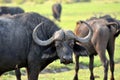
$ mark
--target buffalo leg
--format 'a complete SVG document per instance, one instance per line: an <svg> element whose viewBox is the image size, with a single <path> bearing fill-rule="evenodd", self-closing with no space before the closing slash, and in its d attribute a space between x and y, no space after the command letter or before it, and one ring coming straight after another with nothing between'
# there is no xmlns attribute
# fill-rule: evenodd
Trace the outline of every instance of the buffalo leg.
<svg viewBox="0 0 120 80"><path fill-rule="evenodd" d="M104 80L107 80L108 70L108 61L105 54L105 50L103 51L99 51L98 53L100 57L100 59L104 68Z"/></svg>
<svg viewBox="0 0 120 80"><path fill-rule="evenodd" d="M19 68L15 70L15 73L17 80L21 80L21 73Z"/></svg>
<svg viewBox="0 0 120 80"><path fill-rule="evenodd" d="M79 66L79 56L75 55L75 71L74 80L78 80L78 76Z"/></svg>
<svg viewBox="0 0 120 80"><path fill-rule="evenodd" d="M94 80L93 68L94 66L94 55L90 55L89 57L90 61L89 59L89 64L90 76L90 80Z"/></svg>
<svg viewBox="0 0 120 80"><path fill-rule="evenodd" d="M96 42L94 42L95 44L95 46L94 46L98 55L99 55L101 61L104 69L104 79L102 80L107 80L108 74L108 61L105 53L106 51L108 41L107 40L103 40L104 38L103 37ZM100 33L99 35L101 35ZM106 38L108 38L107 36Z"/></svg>
<svg viewBox="0 0 120 80"><path fill-rule="evenodd" d="M112 43L111 45L109 42L107 48L110 60L110 64L111 76L111 80L114 80L114 44Z"/></svg>
<svg viewBox="0 0 120 80"><path fill-rule="evenodd" d="M38 65L33 64L32 67L30 64L27 68L28 80L38 80L39 70L40 72L39 68L40 69Z"/></svg>

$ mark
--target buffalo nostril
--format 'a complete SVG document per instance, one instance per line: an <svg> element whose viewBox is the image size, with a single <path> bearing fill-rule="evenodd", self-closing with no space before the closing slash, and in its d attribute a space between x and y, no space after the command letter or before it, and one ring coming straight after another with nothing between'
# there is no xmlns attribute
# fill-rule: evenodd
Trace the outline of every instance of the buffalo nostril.
<svg viewBox="0 0 120 80"><path fill-rule="evenodd" d="M63 57L64 60L68 60L68 57L64 56Z"/></svg>
<svg viewBox="0 0 120 80"><path fill-rule="evenodd" d="M71 62L72 61L72 57L70 56L63 56L63 60L68 61L66 62Z"/></svg>

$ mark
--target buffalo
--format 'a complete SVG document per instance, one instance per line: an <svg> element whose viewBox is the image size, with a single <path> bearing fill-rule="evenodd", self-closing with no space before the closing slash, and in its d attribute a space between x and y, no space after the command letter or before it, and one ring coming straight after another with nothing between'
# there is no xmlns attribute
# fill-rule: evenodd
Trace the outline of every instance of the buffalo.
<svg viewBox="0 0 120 80"><path fill-rule="evenodd" d="M90 80L94 80L95 79L93 71L94 59L94 55L99 55L101 61L104 68L104 79L102 80L107 80L108 70L109 61L108 60L106 57L105 52L107 49L110 61L110 67L111 75L111 79L109 80L114 80L114 56L115 40L118 35L119 35L120 31L120 21L115 19L116 18L112 18L110 15L106 15L104 16L103 16L99 18L97 18L93 17L86 21L91 27L93 31L93 35L89 43L81 43L80 45L86 48L86 49L89 54L89 64L90 76ZM82 24L78 21L76 25L75 32L76 35L82 37L83 37L88 34L88 28L87 30L86 25ZM79 64L79 55L75 55L76 64L75 71L74 80L78 80L78 76Z"/></svg>
<svg viewBox="0 0 120 80"><path fill-rule="evenodd" d="M87 23L83 21L80 21L85 24L86 24L89 30L89 34L85 37L83 38L75 36L75 35L72 31L68 30L64 30L58 27L55 23L41 15L37 13L31 12L27 13L24 13L11 16L1 16L0 19L0 63L0 75L1 75L6 72L12 70L16 70L16 73L18 70L17 78L19 78L18 80L20 80L20 75L19 69L23 67L25 67L27 71L28 79L29 80L38 80L39 71L40 73L46 66L52 62L57 59L60 59L60 63L67 64L72 63L73 61L72 57L72 53L75 52L80 55L87 55L86 51L85 51L84 47L78 45L78 43L85 43L89 41L92 36L93 31Z"/></svg>
<svg viewBox="0 0 120 80"><path fill-rule="evenodd" d="M17 14L24 13L24 10L22 8L18 7L11 7L1 6L0 9L0 16L8 16ZM22 80L18 77L21 76L20 70L17 68L15 71L15 72L17 79L18 80Z"/></svg>
<svg viewBox="0 0 120 80"><path fill-rule="evenodd" d="M62 20L60 20L62 9L62 5L60 3L56 3L52 5L52 11L54 19L58 20L60 22Z"/></svg>
<svg viewBox="0 0 120 80"><path fill-rule="evenodd" d="M24 10L22 8L18 7L10 7L4 6L0 6L0 16L3 15L9 14L12 15L17 14L24 13Z"/></svg>

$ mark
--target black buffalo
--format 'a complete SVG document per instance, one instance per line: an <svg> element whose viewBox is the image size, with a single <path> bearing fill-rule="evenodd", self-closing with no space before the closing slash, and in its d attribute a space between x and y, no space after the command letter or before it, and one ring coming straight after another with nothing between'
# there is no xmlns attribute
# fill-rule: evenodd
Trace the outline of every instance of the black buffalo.
<svg viewBox="0 0 120 80"><path fill-rule="evenodd" d="M99 55L101 61L104 68L104 76L103 80L108 80L108 65L110 61L110 63L111 79L109 80L115 80L114 77L114 57L115 41L116 37L120 34L120 21L111 17L110 15L106 15L104 16L103 16L99 18L92 17L91 19L87 20L87 23L92 26L93 32L93 36L90 41L90 42L86 44L83 43L80 45L84 46L89 53L89 61L90 59L89 63L90 75L90 80L95 80L94 73L93 74L94 60L94 55ZM82 37L86 35L87 35L88 31L88 28L87 30L86 25L82 24L79 22L78 21L76 27L75 31L76 35ZM78 76L79 64L79 55L74 56L77 58L75 58L76 60L76 64L74 80L78 80ZM109 62L108 60L105 53L107 49L109 57Z"/></svg>
<svg viewBox="0 0 120 80"><path fill-rule="evenodd" d="M24 10L22 8L18 7L10 7L4 6L0 6L0 16L3 15L9 14L12 15L22 13L24 13Z"/></svg>
<svg viewBox="0 0 120 80"><path fill-rule="evenodd" d="M52 11L54 19L58 20L59 22L60 20L61 15L62 7L60 3L55 3L57 4L53 4L52 7Z"/></svg>
<svg viewBox="0 0 120 80"><path fill-rule="evenodd" d="M38 78L39 72L43 70L46 66L52 62L57 59L60 59L60 62L64 64L72 63L72 55L73 51L80 55L87 55L84 51L83 47L78 45L77 43L86 42L88 42L92 36L92 30L89 25L85 22L83 20L83 23L87 25L88 29L90 30L88 35L84 38L76 37L72 31L66 31L59 28L58 26L48 19L36 13L22 13L24 14L19 14L12 16L4 16L6 17L1 16L0 19L0 62L0 75L1 75L5 72L12 70L18 70L19 72L19 68L25 67L27 69L28 79L29 80L38 80ZM16 78L20 78L20 74L18 72L17 76L19 76Z"/></svg>

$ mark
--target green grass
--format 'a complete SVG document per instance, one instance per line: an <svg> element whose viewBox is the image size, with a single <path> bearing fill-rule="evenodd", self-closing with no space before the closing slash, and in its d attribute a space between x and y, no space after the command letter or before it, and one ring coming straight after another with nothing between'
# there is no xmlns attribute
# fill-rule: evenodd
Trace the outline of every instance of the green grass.
<svg viewBox="0 0 120 80"><path fill-rule="evenodd" d="M72 80L73 78L74 72L73 74L74 70L70 70L72 71L65 72L54 74L48 74L44 75L46 74L41 74L40 77L41 80L67 80L65 79L69 80ZM79 71L79 80L89 80L89 70L87 69L83 69ZM99 66L101 67L96 67L94 70L95 76L96 76L100 77L95 79L97 80L102 80L103 76L103 67ZM115 71L115 78L116 80L120 80L120 76L119 72L120 64L116 64ZM108 75L109 75L109 79L110 77L110 71ZM47 76L47 77L46 78L46 76Z"/></svg>
<svg viewBox="0 0 120 80"><path fill-rule="evenodd" d="M117 3L98 3L100 4L96 3L73 3L71 4L62 4L63 9L62 12L61 19L61 23L56 22L56 24L57 24L64 29L67 29L74 30L75 25L76 21L81 20L87 20L85 19L89 18L95 14L103 13L104 14L111 14L113 17L113 14L116 14L118 19L120 19L119 13L120 15L120 9L119 11L120 7L120 3L116 4ZM44 4L25 4L21 5L13 4L2 4L0 5L15 6L19 6L23 8L26 12L37 12L51 19L52 20L53 20L52 13L51 9L52 3L46 3Z"/></svg>
<svg viewBox="0 0 120 80"><path fill-rule="evenodd" d="M39 76L39 80L73 80L74 72L74 70L70 70L70 71L58 73L49 73L51 74L48 73L44 74L40 74ZM79 75L79 80L89 80L89 76L90 74L88 69L80 69L79 73L78 77ZM94 72L95 76L96 76L98 77L94 80L103 80L103 68L101 65L100 67L96 67L94 68ZM115 70L115 80L120 80L120 63L118 63L117 65L116 63ZM3 75L0 80L15 80L15 76L13 74L12 76L8 74L9 75ZM26 80L27 77L26 76L22 76L22 80ZM108 78L110 78L110 70L108 73Z"/></svg>
<svg viewBox="0 0 120 80"><path fill-rule="evenodd" d="M61 17L61 22L54 22L62 28L65 29L69 29L73 31L74 31L75 25L76 25L76 21L83 20L85 20L89 18L95 14L99 15L101 13L105 14L109 14L113 16L114 17L113 13L117 15L117 19L120 19L120 3L99 3L99 4L95 2L96 3L80 3L66 4L62 4L63 9ZM63 72L54 74L50 73L46 74L41 74L39 79L42 80L72 80L74 73L74 64L66 65L60 64L59 60L57 60L50 64L47 68L52 69L64 67L66 66L71 69L71 70L67 72ZM14 4L2 4L0 5L15 6L19 6L23 8L26 12L37 12L52 20L53 20L51 9L51 7L52 3L47 3L43 4L24 4L20 5ZM101 63L99 58L97 55L95 58L95 65L96 67L94 71L96 73L94 74L101 77L99 78L95 79L97 80L102 80L103 76L103 68L101 67ZM120 35L116 40L115 54L114 59L115 57L115 62L120 62ZM80 79L78 80L89 80L89 71L88 69L84 69L79 71L79 75ZM115 71L115 76L116 80L120 80L120 64L116 64ZM4 75L0 78L3 80L14 80L15 76L12 76L8 74L9 75ZM84 57L80 57L80 62L82 62L84 64L88 65L89 59L90 58ZM23 80L26 80L26 76L22 76ZM110 72L109 73L110 75Z"/></svg>

